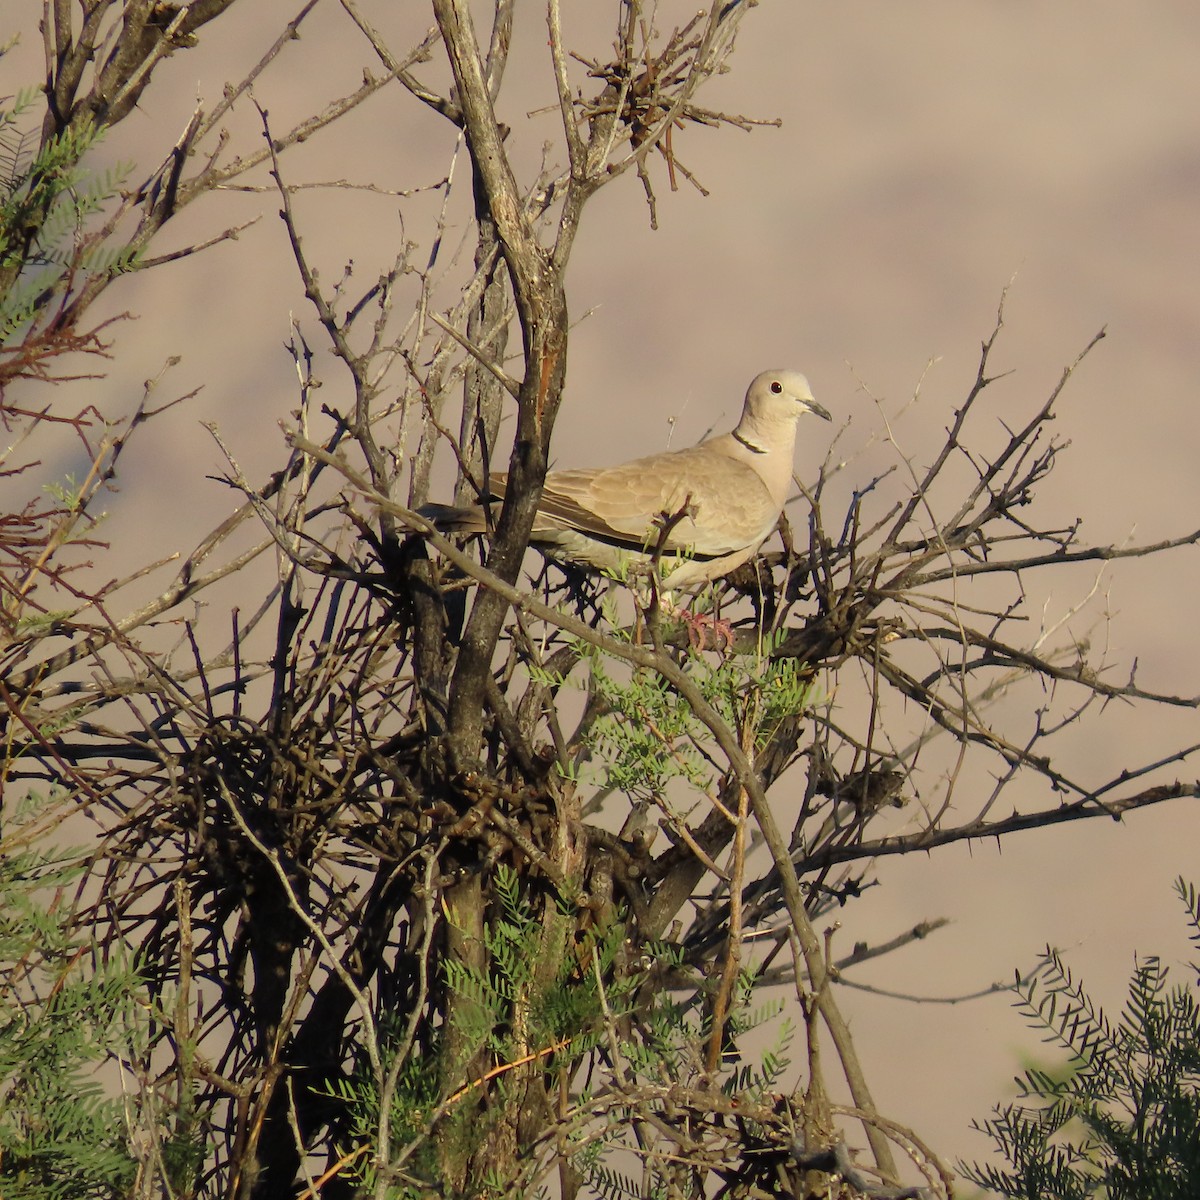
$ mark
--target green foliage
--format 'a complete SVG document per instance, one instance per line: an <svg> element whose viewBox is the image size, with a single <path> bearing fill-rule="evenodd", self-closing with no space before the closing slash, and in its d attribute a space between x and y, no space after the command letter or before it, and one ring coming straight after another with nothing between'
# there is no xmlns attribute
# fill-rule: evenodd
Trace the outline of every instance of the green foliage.
<svg viewBox="0 0 1200 1200"><path fill-rule="evenodd" d="M734 1066L722 1089L733 1095L744 1095L759 1101L779 1089L791 1063L789 1051L795 1032L795 1024L786 1018L780 1022L774 1043L757 1052L751 1059ZM728 1035L732 1040L765 1026L778 1019L784 1010L784 1002L779 998L758 1003L754 1008L746 1007L756 1000L759 983L757 972L744 970L739 974L737 995L728 1020Z"/></svg>
<svg viewBox="0 0 1200 1200"><path fill-rule="evenodd" d="M600 650L580 640L577 651L591 663L591 686L602 702L605 712L590 730L589 743L603 765L603 785L639 801L660 795L673 778L682 778L702 792L712 786L713 766L707 748L710 735L686 702L662 676L655 672L637 670L623 680L610 671ZM811 705L812 687L794 658L774 656L779 636L765 636L759 653L753 656L693 656L690 672L705 698L746 742L746 733L756 749L768 743L782 721L803 711ZM613 635L630 637L614 623Z"/></svg>
<svg viewBox="0 0 1200 1200"><path fill-rule="evenodd" d="M50 295L60 293L79 272L117 274L132 269L137 254L127 246L114 248L87 234L88 222L117 195L130 167L122 163L95 173L81 167L84 156L98 144L104 131L89 122L70 127L43 143L29 162L25 137L18 132L19 124L36 99L39 89L24 89L0 115L0 281L0 345L7 342L31 322Z"/></svg>
<svg viewBox="0 0 1200 1200"><path fill-rule="evenodd" d="M609 977L625 936L624 927L617 921L605 928L591 928L574 947L574 954L558 957L550 977L541 977L547 965L539 907L522 895L521 878L515 870L502 864L497 867L494 883L502 912L486 927L484 939L488 968L480 971L450 959L445 966L451 990L475 1003L462 1009L465 1026L461 1031L473 1057L483 1048L500 1064L511 1059L514 1053L569 1042L572 1056L594 1045L603 1014L593 954L602 977ZM610 1010L618 1011L636 982L618 975L609 983L606 995ZM520 1028L522 1046L513 1045L512 1029Z"/></svg>
<svg viewBox="0 0 1200 1200"><path fill-rule="evenodd" d="M108 1096L96 1072L99 1065L116 1059L145 1026L143 984L126 957L110 952L102 957L69 929L61 894L79 873L65 858L10 847L0 857L0 1194L7 1200L46 1200L127 1195L140 1166L131 1148L130 1107Z"/></svg>
<svg viewBox="0 0 1200 1200"><path fill-rule="evenodd" d="M1066 1073L1030 1068L1018 1079L1020 1102L997 1108L995 1117L976 1127L989 1134L1011 1169L975 1164L963 1170L974 1183L1016 1200L1189 1200L1200 1195L1200 1005L1196 986L1168 988L1168 970L1156 956L1137 959L1126 1005L1115 1026L1077 983L1056 953L1051 952L1043 980L1017 986L1020 1007L1037 1029L1068 1054ZM1200 905L1195 888L1178 879L1175 886L1186 907L1192 942L1200 946Z"/></svg>
<svg viewBox="0 0 1200 1200"><path fill-rule="evenodd" d="M22 176L26 168L30 135L22 131L21 124L36 103L41 89L35 86L29 86L22 89L12 98L10 108L0 108L0 199L7 199L20 185Z"/></svg>
<svg viewBox="0 0 1200 1200"><path fill-rule="evenodd" d="M427 1057L412 1056L397 1064L401 1048L401 1018L386 1013L379 1021L379 1038L385 1073L396 1072L388 1108L390 1140L393 1147L419 1143L419 1149L407 1164L408 1171L417 1177L434 1178L436 1171L434 1149L427 1137L431 1115L437 1107L439 1083L435 1055ZM359 1059L351 1076L333 1082L326 1093L341 1103L345 1116L343 1153L350 1159L345 1174L368 1190L375 1185L374 1154L353 1157L361 1147L375 1148L379 1139L381 1100L381 1090L363 1054ZM398 1185L387 1192L391 1200L401 1200L422 1195L422 1189Z"/></svg>
<svg viewBox="0 0 1200 1200"><path fill-rule="evenodd" d="M591 731L590 743L604 764L604 785L637 800L660 794L670 780L679 776L699 790L709 787L711 767L695 742L703 730L689 708L660 674L636 671L626 683L608 673L602 656L592 649L592 685L603 700L607 710Z"/></svg>
<svg viewBox="0 0 1200 1200"><path fill-rule="evenodd" d="M403 1049L400 1016L380 1020L384 1075L395 1074L388 1112L389 1142L385 1158L405 1154L403 1175L387 1191L390 1200L408 1200L428 1193L422 1182L437 1179L439 1146L453 1145L464 1159L487 1138L489 1117L509 1104L522 1065L574 1082L573 1102L581 1111L609 1077L616 1054L625 1080L659 1087L664 1079L693 1080L703 1074L702 1059L710 1028L701 1005L703 979L687 975L680 947L656 942L641 948L634 962L623 961L630 951L623 922L592 927L573 941L571 951L548 961L542 913L511 866L498 865L493 882L499 910L483 930L487 967L480 969L449 960L444 964L458 1036L439 1036L433 1044L397 1063ZM632 1130L619 1107L601 1130L588 1129L572 1162L601 1196L647 1195L612 1164L624 1162ZM349 1079L335 1083L328 1093L341 1101L346 1115L343 1155L378 1142L381 1089L364 1054ZM752 1062L738 1064L724 1076L724 1091L761 1098L775 1088L787 1068L793 1025L784 1021L774 1044ZM746 971L739 979L726 1029L734 1037L778 1016L782 1004L770 1002L749 1012L744 1006L754 997L755 977ZM368 1152L348 1163L346 1174L368 1190L375 1186L375 1155ZM447 1076L443 1057L452 1043L461 1060ZM483 1108L475 1102L486 1087L493 1100ZM676 979L680 988L662 987L663 979ZM499 1180L490 1191L508 1194ZM444 1079L457 1080L451 1092Z"/></svg>
<svg viewBox="0 0 1200 1200"><path fill-rule="evenodd" d="M534 1060L544 1071L570 1071L604 1036L606 1021L626 1014L641 976L614 968L625 945L625 927L619 922L592 927L573 943L572 953L548 957L540 908L524 894L519 873L501 863L493 879L499 910L483 932L487 967L481 970L449 958L444 964L446 983L454 998L455 1038L439 1037L427 1054L411 1057L398 1067L388 1114L392 1148L425 1137L421 1151L408 1165L415 1177L435 1178L435 1147L426 1135L433 1113L439 1112L444 1122L438 1135L471 1146L483 1139L485 1119L467 1098L485 1084L504 1097L510 1067ZM346 1105L351 1145L365 1145L378 1137L381 1091L364 1055L350 1080L336 1084L332 1092ZM381 1020L385 1075L396 1067L398 1021ZM373 1165L365 1158L348 1172L368 1187L374 1184ZM496 1070L489 1080L472 1079L470 1065L484 1060ZM462 1086L456 1095L439 1095L439 1080L456 1077ZM452 1043L461 1061L451 1064L449 1074L441 1060ZM399 1199L416 1194L399 1185L388 1194Z"/></svg>

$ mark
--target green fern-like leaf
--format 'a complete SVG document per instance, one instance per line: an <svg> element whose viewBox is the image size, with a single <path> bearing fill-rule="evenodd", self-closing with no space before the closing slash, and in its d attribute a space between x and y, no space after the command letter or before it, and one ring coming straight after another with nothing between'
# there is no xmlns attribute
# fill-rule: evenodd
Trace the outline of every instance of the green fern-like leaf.
<svg viewBox="0 0 1200 1200"><path fill-rule="evenodd" d="M62 888L79 874L74 855L21 851L20 826L47 803L35 800L15 808L5 828L12 842L0 846L0 1194L8 1200L72 1200L76 1197L128 1195L141 1166L132 1153L129 1132L142 1126L152 1129L164 1151L160 1165L170 1181L184 1179L203 1154L203 1142L185 1101L172 1113L154 1111L152 1093L124 1101L110 1094L96 1073L99 1065L116 1058L135 1063L144 1061L148 1039L145 1022L152 1009L131 956L110 945L102 956L77 937L69 922L69 907L58 902Z"/></svg>
<svg viewBox="0 0 1200 1200"><path fill-rule="evenodd" d="M7 344L31 326L53 297L62 295L79 275L117 275L136 268L138 254L130 247L109 244L88 231L122 187L131 167L124 163L91 172L83 165L85 158L101 139L102 130L86 122L68 128L42 144L34 154L28 153L32 137L20 133L19 126L28 109L26 92L0 114L0 274L5 279L0 301L0 346Z"/></svg>
<svg viewBox="0 0 1200 1200"><path fill-rule="evenodd" d="M1021 1103L998 1107L991 1119L975 1126L988 1134L1007 1165L977 1164L964 1168L964 1174L975 1183L1015 1200L1183 1200L1200 1195L1200 1004L1194 991L1169 985L1168 968L1154 955L1137 959L1120 1021L1114 1026L1055 954L1049 954L1045 980L1018 986L1019 1006L1050 1042L1067 1051L1069 1068L1065 1073L1030 1067L1017 1082ZM1179 881L1176 885L1193 931L1197 929L1196 890Z"/></svg>

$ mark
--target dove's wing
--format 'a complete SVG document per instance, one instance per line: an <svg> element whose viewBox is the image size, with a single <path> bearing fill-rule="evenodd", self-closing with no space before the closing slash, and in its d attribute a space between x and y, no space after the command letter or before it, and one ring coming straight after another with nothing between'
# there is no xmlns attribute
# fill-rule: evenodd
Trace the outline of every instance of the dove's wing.
<svg viewBox="0 0 1200 1200"><path fill-rule="evenodd" d="M633 551L654 550L661 543L665 553L685 552L706 558L722 556L762 541L776 524L779 508L759 474L751 466L724 453L725 436L692 448L649 456L616 467L553 472L547 477L534 529L535 536L569 529ZM666 538L662 539L663 522L671 526Z"/></svg>

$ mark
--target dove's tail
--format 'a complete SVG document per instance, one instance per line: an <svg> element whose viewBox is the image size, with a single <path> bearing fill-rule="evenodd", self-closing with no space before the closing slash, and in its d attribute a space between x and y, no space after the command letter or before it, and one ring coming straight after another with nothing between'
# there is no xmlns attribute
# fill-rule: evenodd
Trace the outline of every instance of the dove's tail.
<svg viewBox="0 0 1200 1200"><path fill-rule="evenodd" d="M487 531L483 511L478 507L462 507L444 504L428 503L417 510L418 514L433 524L439 532L451 534L479 534Z"/></svg>

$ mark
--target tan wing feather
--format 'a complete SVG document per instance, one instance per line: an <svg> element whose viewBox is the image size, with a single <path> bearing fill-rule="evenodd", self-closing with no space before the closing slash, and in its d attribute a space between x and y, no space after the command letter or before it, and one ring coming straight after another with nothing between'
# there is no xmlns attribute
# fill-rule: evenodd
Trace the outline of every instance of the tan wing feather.
<svg viewBox="0 0 1200 1200"><path fill-rule="evenodd" d="M673 528L664 550L687 550L706 557L730 553L769 533L779 510L758 474L747 464L723 454L719 445L707 443L685 450L650 456L611 468L552 472L547 478L534 532L572 529L624 543L632 550L657 545L657 521L687 508L688 512Z"/></svg>

